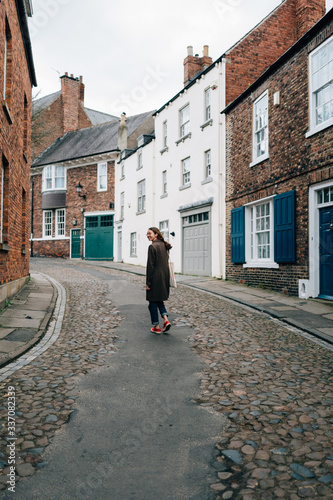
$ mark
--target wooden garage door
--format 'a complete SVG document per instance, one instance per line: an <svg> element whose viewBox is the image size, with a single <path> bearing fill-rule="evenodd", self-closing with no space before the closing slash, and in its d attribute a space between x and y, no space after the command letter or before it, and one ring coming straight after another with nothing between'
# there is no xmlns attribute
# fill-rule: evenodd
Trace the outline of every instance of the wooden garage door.
<svg viewBox="0 0 333 500"><path fill-rule="evenodd" d="M87 216L85 223L85 260L113 260L113 215L96 215L94 216Z"/></svg>
<svg viewBox="0 0 333 500"><path fill-rule="evenodd" d="M210 276L211 270L211 259L210 236L210 231L209 212L203 212L192 215L183 217L183 274Z"/></svg>

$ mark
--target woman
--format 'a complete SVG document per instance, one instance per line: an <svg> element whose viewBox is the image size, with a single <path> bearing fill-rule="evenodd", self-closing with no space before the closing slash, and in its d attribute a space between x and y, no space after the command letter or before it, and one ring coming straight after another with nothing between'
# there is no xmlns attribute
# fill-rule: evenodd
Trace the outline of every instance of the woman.
<svg viewBox="0 0 333 500"><path fill-rule="evenodd" d="M158 309L164 321L163 328L163 333L169 332L171 324L168 320L168 314L163 301L168 299L169 295L169 251L172 247L171 244L164 240L163 236L159 229L155 227L150 227L147 232L148 240L152 242L148 249L148 255L146 273L146 298L149 302L148 308L150 312L152 325L151 332L157 334L162 333L159 324Z"/></svg>

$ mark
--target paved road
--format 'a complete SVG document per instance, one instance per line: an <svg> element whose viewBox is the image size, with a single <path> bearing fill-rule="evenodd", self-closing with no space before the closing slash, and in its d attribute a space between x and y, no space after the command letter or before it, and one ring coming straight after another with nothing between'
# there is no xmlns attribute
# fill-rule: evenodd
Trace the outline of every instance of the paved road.
<svg viewBox="0 0 333 500"><path fill-rule="evenodd" d="M116 500L131 499L208 499L212 494L208 484L214 480L209 466L214 454L214 446L225 422L223 417L199 407L192 400L198 396L202 360L191 351L187 338L192 331L188 328L173 327L169 335L155 336L149 333L150 324L143 284L131 282L107 271L90 268L65 267L55 264L42 270L54 276L67 287L69 294L68 308L64 323L64 335L74 327L76 340L79 341L81 324L75 305L80 299L76 283L81 277L87 288L84 300L85 320L89 322L91 340L99 335L98 324L109 316L109 302L117 309L111 312L123 318L116 329L118 352L106 358L104 364L76 380L75 391L79 396L69 423L56 434L52 443L43 454L43 460L50 463L36 475L17 482L15 497L25 499L95 498ZM89 319L89 307L97 307L93 292L100 284L103 288L102 303L98 304L98 318L94 310ZM53 357L49 354L44 358L48 366L52 366ZM63 356L71 354L72 338ZM55 345L53 356L58 349Z"/></svg>

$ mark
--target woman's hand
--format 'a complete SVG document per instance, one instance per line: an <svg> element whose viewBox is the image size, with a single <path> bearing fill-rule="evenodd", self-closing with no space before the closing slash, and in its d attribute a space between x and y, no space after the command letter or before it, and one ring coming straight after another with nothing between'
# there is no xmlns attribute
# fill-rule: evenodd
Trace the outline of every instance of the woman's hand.
<svg viewBox="0 0 333 500"><path fill-rule="evenodd" d="M146 286L146 290L149 291L150 289L150 288L147 284Z"/></svg>

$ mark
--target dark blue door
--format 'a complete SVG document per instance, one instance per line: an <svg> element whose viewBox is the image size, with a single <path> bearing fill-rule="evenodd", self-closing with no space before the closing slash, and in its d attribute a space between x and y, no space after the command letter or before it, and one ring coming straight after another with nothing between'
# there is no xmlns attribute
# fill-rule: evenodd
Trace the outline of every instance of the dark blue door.
<svg viewBox="0 0 333 500"><path fill-rule="evenodd" d="M320 297L322 298L333 299L333 207L328 207L320 209Z"/></svg>

